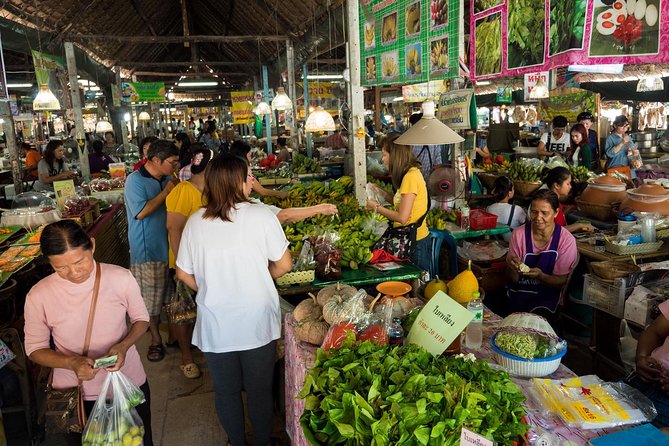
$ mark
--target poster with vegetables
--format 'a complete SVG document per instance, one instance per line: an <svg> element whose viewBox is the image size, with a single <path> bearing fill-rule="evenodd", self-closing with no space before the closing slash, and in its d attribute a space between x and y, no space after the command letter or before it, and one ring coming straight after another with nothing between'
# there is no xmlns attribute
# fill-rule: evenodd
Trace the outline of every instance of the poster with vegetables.
<svg viewBox="0 0 669 446"><path fill-rule="evenodd" d="M360 0L360 31L362 76L361 83L366 86L423 82L433 79L450 79L458 76L459 68L459 59L462 55L463 0Z"/></svg>
<svg viewBox="0 0 669 446"><path fill-rule="evenodd" d="M476 63L477 73L482 74L494 74L502 72L502 44L501 21L501 13L497 13L486 17L477 21L475 31L476 37L475 41L476 49Z"/></svg>
<svg viewBox="0 0 669 446"><path fill-rule="evenodd" d="M476 80L523 75L572 65L669 63L669 0L546 0L542 3L535 0L473 0L473 6L470 10L470 32L473 42L470 46L470 70L472 79ZM489 48L491 42L489 30L500 15L501 47L501 70L491 69L491 58Z"/></svg>

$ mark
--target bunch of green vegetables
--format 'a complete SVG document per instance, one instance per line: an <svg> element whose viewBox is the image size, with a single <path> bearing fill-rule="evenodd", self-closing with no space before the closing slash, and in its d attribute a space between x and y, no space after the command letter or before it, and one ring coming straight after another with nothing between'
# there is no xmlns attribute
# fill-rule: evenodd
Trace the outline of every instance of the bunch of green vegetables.
<svg viewBox="0 0 669 446"><path fill-rule="evenodd" d="M544 55L544 42L545 6L532 0L509 0L508 7L509 12L508 27L508 36L509 68L514 68L539 64L543 61Z"/></svg>
<svg viewBox="0 0 669 446"><path fill-rule="evenodd" d="M477 75L481 75L497 73L501 72L502 54L501 27L501 14L496 13L480 21L476 26L476 38L475 42L476 64L476 71Z"/></svg>
<svg viewBox="0 0 669 446"><path fill-rule="evenodd" d="M551 2L550 17L550 54L555 54L566 51L571 48L580 48L582 44L583 35L585 24L585 17L587 4L587 0L564 0L557 2Z"/></svg>
<svg viewBox="0 0 669 446"><path fill-rule="evenodd" d="M564 347L563 341L556 340L552 340L547 336L536 333L517 331L504 331L497 333L494 341L495 345L502 350L515 356L527 359L545 358L553 356L559 353Z"/></svg>
<svg viewBox="0 0 669 446"><path fill-rule="evenodd" d="M581 182L586 183L590 178L590 177L594 175L587 167L583 166L569 166L570 174L571 172L572 182Z"/></svg>
<svg viewBox="0 0 669 446"><path fill-rule="evenodd" d="M324 351L318 350L315 364L306 377L304 387L299 397L305 399L305 410L300 420L306 437L311 445L459 445L461 427L465 427L503 445L508 445L524 436L528 427L523 421L524 411L522 404L525 397L505 372L493 370L486 362L453 357L435 357L419 347L411 345L405 347L381 346L366 342L357 346L348 338L339 350Z"/></svg>

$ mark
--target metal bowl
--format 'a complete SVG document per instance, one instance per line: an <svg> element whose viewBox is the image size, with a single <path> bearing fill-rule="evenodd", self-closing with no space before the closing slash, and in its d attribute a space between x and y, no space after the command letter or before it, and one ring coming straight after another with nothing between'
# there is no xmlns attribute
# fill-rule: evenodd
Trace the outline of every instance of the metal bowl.
<svg viewBox="0 0 669 446"><path fill-rule="evenodd" d="M644 141L651 141L657 139L657 132L653 131L651 132L643 132L633 133L631 136L633 140L637 142Z"/></svg>

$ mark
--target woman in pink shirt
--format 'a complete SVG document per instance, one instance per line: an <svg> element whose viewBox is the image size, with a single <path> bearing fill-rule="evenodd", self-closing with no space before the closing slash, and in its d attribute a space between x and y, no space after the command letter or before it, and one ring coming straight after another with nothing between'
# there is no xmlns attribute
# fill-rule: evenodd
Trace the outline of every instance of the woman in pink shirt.
<svg viewBox="0 0 669 446"><path fill-rule="evenodd" d="M96 276L96 263L94 259L95 243L80 226L70 220L63 220L44 227L39 246L55 272L35 285L27 295L25 307L25 349L31 360L41 366L53 368L53 387L57 389L76 386L81 379L86 412L90 413L108 372L120 370L145 393L146 401L136 408L145 426L144 446L152 445L149 385L135 345L148 329L149 317L137 283L129 270L114 265L100 264L100 287L91 332L91 337L88 355L82 356L86 331ZM95 359L117 354L117 363L108 369L93 368ZM68 444L81 444L81 434L67 434L64 439ZM55 351L50 348L51 336L55 345ZM130 328L126 321L126 316L130 321Z"/></svg>

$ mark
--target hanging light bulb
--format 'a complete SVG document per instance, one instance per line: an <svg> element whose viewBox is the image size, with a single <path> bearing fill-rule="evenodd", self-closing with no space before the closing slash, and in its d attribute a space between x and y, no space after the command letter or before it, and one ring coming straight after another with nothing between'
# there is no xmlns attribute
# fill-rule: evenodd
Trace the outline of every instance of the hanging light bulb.
<svg viewBox="0 0 669 446"><path fill-rule="evenodd" d="M660 91L664 90L664 82L661 76L656 73L655 65L650 65L647 72L652 73L642 77L638 80L636 91L639 92L643 92Z"/></svg>
<svg viewBox="0 0 669 446"><path fill-rule="evenodd" d="M309 132L334 131L336 129L333 117L325 110L320 106L318 106L313 113L310 114L306 122L305 127L305 131Z"/></svg>
<svg viewBox="0 0 669 446"><path fill-rule="evenodd" d="M395 140L395 143L401 145L428 145L451 144L462 142L465 139L459 135L454 131L435 117L435 103L429 99L422 104L423 116L418 122L408 129L405 133Z"/></svg>
<svg viewBox="0 0 669 446"><path fill-rule="evenodd" d="M96 133L103 133L111 131L113 131L113 127L111 123L105 119L104 118L97 121L95 129Z"/></svg>
<svg viewBox="0 0 669 446"><path fill-rule="evenodd" d="M258 103L257 107L256 114L261 115L271 114L271 109L268 103L263 100L259 103Z"/></svg>
<svg viewBox="0 0 669 446"><path fill-rule="evenodd" d="M39 91L33 102L33 109L38 111L45 110L60 110L60 105L59 101L53 93L49 88L48 84L40 84Z"/></svg>
<svg viewBox="0 0 669 446"><path fill-rule="evenodd" d="M151 118L148 112L144 111L142 111L138 116L138 120L141 121L150 121L151 119Z"/></svg>
<svg viewBox="0 0 669 446"><path fill-rule="evenodd" d="M284 87L278 87L276 95L272 101L271 105L272 109L280 111L286 110L288 109L292 109L292 102L286 93Z"/></svg>
<svg viewBox="0 0 669 446"><path fill-rule="evenodd" d="M530 92L528 96L532 99L541 99L549 97L549 91L542 77L541 76Z"/></svg>

